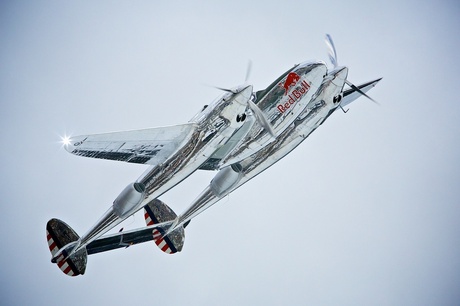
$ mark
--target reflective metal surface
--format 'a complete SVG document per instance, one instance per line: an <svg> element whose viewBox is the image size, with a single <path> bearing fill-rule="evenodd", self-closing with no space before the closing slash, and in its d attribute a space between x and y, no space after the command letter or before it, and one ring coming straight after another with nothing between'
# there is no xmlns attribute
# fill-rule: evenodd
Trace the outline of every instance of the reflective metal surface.
<svg viewBox="0 0 460 306"><path fill-rule="evenodd" d="M334 98L342 92L348 71L347 67L340 67L331 72L325 79L305 109L292 124L281 133L274 141L255 153L240 162L242 168L243 176L235 185L223 194L219 195L213 192L209 186L195 199L187 210L179 216L175 226L179 226L197 215L243 184L262 172L288 154L310 135L340 104L334 101Z"/></svg>
<svg viewBox="0 0 460 306"><path fill-rule="evenodd" d="M306 62L289 69L265 89L254 93L252 86L245 85L231 89L221 89L227 93L206 106L187 123L180 125L139 130L77 136L63 139L64 147L74 155L152 165L135 182L124 189L106 212L81 238L65 223L55 218L47 223L47 238L53 261L67 275L79 275L85 272L87 255L115 249L153 240L162 251L170 254L181 251L185 237L184 229L193 218L236 189L277 162L299 145L339 107L343 107L360 96L364 96L376 102L365 93L381 79L356 86L347 80L348 68L338 66L337 55L332 38L327 34L326 39L333 68L330 72L323 62ZM171 208L157 198L192 174L198 169L219 170L211 182L181 215L177 216ZM143 207L145 208L144 216L147 226L143 228L100 237ZM351 89L343 91L344 84L348 84Z"/></svg>
<svg viewBox="0 0 460 306"><path fill-rule="evenodd" d="M307 62L294 67L280 79L271 84L267 89L262 92L258 92L258 96L255 103L264 114L276 136L280 135L304 110L309 103L321 84L327 72L327 66L322 62ZM276 140L267 131L261 123L256 122L247 135L237 147L220 162L221 168L242 160L261 149L270 142Z"/></svg>
<svg viewBox="0 0 460 306"><path fill-rule="evenodd" d="M191 174L213 154L216 150L224 145L238 130L245 123L241 121L237 122L237 115L246 113L247 103L252 93L252 86L248 86L236 95L230 94L226 95L223 100L215 106L211 106L207 107L202 117L198 117L197 126L195 130L184 146L182 147L162 164L152 167L137 180L146 186L146 197L141 206L143 206L149 201L159 196L180 182Z"/></svg>
<svg viewBox="0 0 460 306"><path fill-rule="evenodd" d="M195 125L193 131L186 139L185 143L168 158L163 163L150 167L136 182L145 185L145 198L137 206L132 208L128 214L118 217L112 206L99 220L80 240L75 252L102 235L148 203L179 183L195 171L218 149L224 145L238 130L244 124L241 115L245 113L248 107L248 102L252 94L253 89L251 85L236 89L234 93L228 93L198 114L193 118Z"/></svg>

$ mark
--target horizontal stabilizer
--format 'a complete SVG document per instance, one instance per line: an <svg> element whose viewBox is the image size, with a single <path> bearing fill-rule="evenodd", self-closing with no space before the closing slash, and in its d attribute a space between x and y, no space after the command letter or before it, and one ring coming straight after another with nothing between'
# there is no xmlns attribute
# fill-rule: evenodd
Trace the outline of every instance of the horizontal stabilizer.
<svg viewBox="0 0 460 306"><path fill-rule="evenodd" d="M84 248L75 253L70 256L68 256L77 244L79 237L73 229L61 220L56 219L52 219L47 222L46 230L49 249L55 262L64 274L71 276L83 275L85 272L87 260L87 256L86 249Z"/></svg>
<svg viewBox="0 0 460 306"><path fill-rule="evenodd" d="M85 157L121 161L132 163L156 165L162 163L182 145L191 135L195 130L195 124L190 123L180 125L146 129L99 134L75 136L67 140L65 144L65 149L72 154Z"/></svg>
<svg viewBox="0 0 460 306"><path fill-rule="evenodd" d="M150 241L155 239L153 235L152 236L152 231L159 228L163 231L167 231L167 229L173 224L173 220L152 226L126 231L121 231L117 233L104 236L89 243L86 248L89 255L112 250L120 248L126 248L133 245Z"/></svg>

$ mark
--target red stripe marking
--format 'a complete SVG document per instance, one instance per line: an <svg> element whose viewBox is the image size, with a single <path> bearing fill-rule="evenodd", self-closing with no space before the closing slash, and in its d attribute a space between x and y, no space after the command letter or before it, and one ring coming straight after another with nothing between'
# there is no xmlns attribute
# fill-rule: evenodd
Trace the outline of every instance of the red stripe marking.
<svg viewBox="0 0 460 306"><path fill-rule="evenodd" d="M47 232L47 240L50 241L48 240L52 239L51 235Z"/></svg>
<svg viewBox="0 0 460 306"><path fill-rule="evenodd" d="M166 251L169 247L167 243L166 242L165 246L162 246L164 247L160 249L164 252L166 252Z"/></svg>
<svg viewBox="0 0 460 306"><path fill-rule="evenodd" d="M69 264L68 267L63 271L66 275L67 274L71 271L71 268Z"/></svg>
<svg viewBox="0 0 460 306"><path fill-rule="evenodd" d="M65 261L61 261L57 262L58 267L60 268L64 265Z"/></svg>
<svg viewBox="0 0 460 306"><path fill-rule="evenodd" d="M149 221L151 222L147 223L147 227L148 226L154 225L154 222L153 221Z"/></svg>
<svg viewBox="0 0 460 306"><path fill-rule="evenodd" d="M55 247L56 249L56 244L53 242L49 247L51 252Z"/></svg>
<svg viewBox="0 0 460 306"><path fill-rule="evenodd" d="M146 212L144 216L145 220L149 219L149 217L152 221L153 223L153 220L147 212Z"/></svg>

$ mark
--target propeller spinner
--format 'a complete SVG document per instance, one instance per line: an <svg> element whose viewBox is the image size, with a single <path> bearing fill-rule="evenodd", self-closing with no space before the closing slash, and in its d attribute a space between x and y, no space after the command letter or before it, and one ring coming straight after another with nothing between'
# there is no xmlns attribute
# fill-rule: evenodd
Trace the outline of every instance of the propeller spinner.
<svg viewBox="0 0 460 306"><path fill-rule="evenodd" d="M250 99L248 102L248 106L251 111L256 119L263 128L275 139L276 135L270 123L260 108ZM231 89L214 86L214 88L218 89L222 91L231 93L236 94L239 92L239 88L241 88L247 83L251 73L252 67L252 62L250 59L247 66L244 85L234 88Z"/></svg>
<svg viewBox="0 0 460 306"><path fill-rule="evenodd" d="M335 46L331 36L327 33L325 36L325 41L326 45L327 45L329 58L334 68L338 66L337 54ZM380 104L365 93L351 82L347 80L344 82L354 90L367 98L373 102L379 105L381 105Z"/></svg>

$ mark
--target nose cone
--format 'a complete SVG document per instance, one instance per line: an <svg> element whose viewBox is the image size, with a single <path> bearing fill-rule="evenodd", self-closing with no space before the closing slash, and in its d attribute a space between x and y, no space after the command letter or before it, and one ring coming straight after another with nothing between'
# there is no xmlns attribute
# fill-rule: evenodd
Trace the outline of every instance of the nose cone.
<svg viewBox="0 0 460 306"><path fill-rule="evenodd" d="M338 67L331 71L330 75L333 75L333 79L332 81L335 85L339 86L343 86L347 78L348 72L348 68L346 67Z"/></svg>
<svg viewBox="0 0 460 306"><path fill-rule="evenodd" d="M253 93L253 86L251 85L245 85L245 86L238 89L238 93L236 94L235 95L235 101L240 104L246 106Z"/></svg>
<svg viewBox="0 0 460 306"><path fill-rule="evenodd" d="M241 94L243 98L250 100L248 99L250 99L253 92L253 87L252 85L248 85L244 87L243 88L240 92L239 94Z"/></svg>

